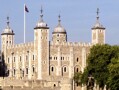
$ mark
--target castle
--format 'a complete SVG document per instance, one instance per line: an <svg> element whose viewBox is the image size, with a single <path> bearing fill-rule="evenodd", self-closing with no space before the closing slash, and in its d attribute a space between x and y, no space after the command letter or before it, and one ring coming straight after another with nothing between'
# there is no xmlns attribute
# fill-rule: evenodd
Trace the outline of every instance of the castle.
<svg viewBox="0 0 119 90"><path fill-rule="evenodd" d="M1 35L1 51L4 57L4 61L6 66L7 66L7 74L9 79L23 81L23 80L30 81L30 80L37 81L42 81L46 82L46 86L61 86L61 90L72 90L72 79L75 72L83 72L85 67L86 67L86 58L90 52L90 49L93 45L98 44L104 44L105 42L105 28L100 24L99 19L98 10L97 13L96 22L94 26L92 28L92 42L90 43L70 42L67 41L67 33L65 29L61 24L60 14L59 16L58 25L55 27L53 32L52 33L52 39L53 40L49 41L49 28L43 19L43 14L41 9L41 11L40 19L37 23L35 28L34 29L34 41L26 43L20 44L15 44L14 42L15 34L13 30L11 28L9 24L9 18L7 18L7 25ZM83 86L81 90L85 90L83 88Z"/></svg>

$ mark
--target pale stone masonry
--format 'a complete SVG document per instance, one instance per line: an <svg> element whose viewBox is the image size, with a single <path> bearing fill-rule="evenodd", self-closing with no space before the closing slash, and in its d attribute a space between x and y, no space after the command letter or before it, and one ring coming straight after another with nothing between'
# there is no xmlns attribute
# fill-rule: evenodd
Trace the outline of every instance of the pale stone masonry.
<svg viewBox="0 0 119 90"><path fill-rule="evenodd" d="M8 79L9 80L11 80L11 82L16 80L19 84L15 86L20 86L24 87L26 85L24 80L29 81L44 81L43 83L43 87L48 87L52 88L52 86L55 87L61 87L56 90L70 90L74 89L72 79L74 75L75 72L83 72L85 67L86 67L86 59L88 55L90 52L90 48L94 45L99 43L100 44L104 44L105 42L105 28L100 24L99 19L98 13L97 12L97 17L95 25L92 28L92 42L90 43L72 42L68 42L67 39L67 33L65 29L61 24L60 14L59 17L58 24L52 33L52 41L49 41L49 28L45 22L44 23L43 18L42 9L41 11L41 17L39 21L34 29L34 40L35 41L21 44L15 44L14 42L15 34L9 25L9 18L7 18L7 27L6 27L1 35L1 51L4 56L4 60L6 65L7 65L7 73L8 75L3 82ZM2 86L8 86L11 84L4 83L4 85L0 84ZM82 87L78 87L81 89L79 90L83 90L86 88ZM32 84L35 89L35 85L33 82ZM30 84L28 84L28 87L30 87Z"/></svg>

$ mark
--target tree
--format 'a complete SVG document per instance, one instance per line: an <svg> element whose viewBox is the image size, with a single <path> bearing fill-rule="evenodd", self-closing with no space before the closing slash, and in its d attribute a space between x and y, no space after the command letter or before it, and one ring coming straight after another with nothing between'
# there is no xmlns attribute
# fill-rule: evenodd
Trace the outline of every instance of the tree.
<svg viewBox="0 0 119 90"><path fill-rule="evenodd" d="M85 69L83 74L82 77L82 83L86 84L88 79L88 76L91 75L93 76L96 82L96 84L98 84L100 88L101 86L102 90L106 84L108 88L108 84L107 81L110 74L109 73L108 65L110 64L112 58L116 57L119 55L117 54L119 51L119 47L117 46L111 46L106 44L104 45L97 45L99 44L95 45L90 49L90 53L87 59L87 65L86 69Z"/></svg>
<svg viewBox="0 0 119 90"><path fill-rule="evenodd" d="M109 73L108 84L111 90L119 90L119 57L117 58L113 58L111 61L111 62L108 67L109 71Z"/></svg>
<svg viewBox="0 0 119 90"><path fill-rule="evenodd" d="M81 85L81 83L82 73L81 72L77 72L75 73L73 78L75 82L77 85Z"/></svg>

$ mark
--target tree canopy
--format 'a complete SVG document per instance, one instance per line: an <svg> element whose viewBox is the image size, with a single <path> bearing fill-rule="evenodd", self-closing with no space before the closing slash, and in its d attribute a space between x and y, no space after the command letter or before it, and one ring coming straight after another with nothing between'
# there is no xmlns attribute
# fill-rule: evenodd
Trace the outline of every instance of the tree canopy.
<svg viewBox="0 0 119 90"><path fill-rule="evenodd" d="M119 88L119 84L118 86L119 82L119 46L112 46L107 44L103 45L97 45L99 44L95 45L90 49L90 53L87 59L87 66L82 74L80 79L82 84L86 84L88 83L88 79L89 75L92 75L94 78L96 84L100 86L98 87L104 88L105 85L112 90L118 90Z"/></svg>

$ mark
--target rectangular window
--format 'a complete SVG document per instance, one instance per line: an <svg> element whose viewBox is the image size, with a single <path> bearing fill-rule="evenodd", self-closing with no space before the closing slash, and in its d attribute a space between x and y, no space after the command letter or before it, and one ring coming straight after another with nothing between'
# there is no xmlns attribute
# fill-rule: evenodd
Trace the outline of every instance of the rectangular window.
<svg viewBox="0 0 119 90"><path fill-rule="evenodd" d="M34 59L34 54L33 56L33 61Z"/></svg>
<svg viewBox="0 0 119 90"><path fill-rule="evenodd" d="M20 57L20 63L21 61L21 55Z"/></svg>
<svg viewBox="0 0 119 90"><path fill-rule="evenodd" d="M61 59L62 61L62 56Z"/></svg>
<svg viewBox="0 0 119 90"><path fill-rule="evenodd" d="M15 56L14 58L14 63L15 61Z"/></svg>

